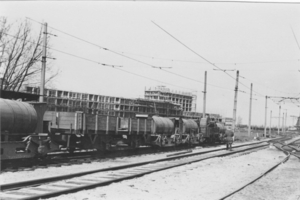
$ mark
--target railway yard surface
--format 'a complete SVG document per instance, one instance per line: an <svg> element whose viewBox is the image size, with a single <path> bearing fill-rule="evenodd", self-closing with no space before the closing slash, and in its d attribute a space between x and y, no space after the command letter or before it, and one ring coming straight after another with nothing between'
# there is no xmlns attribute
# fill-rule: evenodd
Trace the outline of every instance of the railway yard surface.
<svg viewBox="0 0 300 200"><path fill-rule="evenodd" d="M168 199L172 200L195 199L222 199L232 192L247 184L268 170L273 166L284 158L285 154L277 149L273 145L266 148L246 153L239 153L223 157L218 157L153 173L136 178L115 183L109 185L58 196L48 199L73 199L80 200L103 199L121 200ZM232 199L236 200L245 199L277 199L300 200L300 160L292 155L289 160L278 167L260 179L236 193L226 199ZM89 170L110 167L154 159L165 158L173 152L160 153L99 160L98 162L85 163L67 166L40 168L33 170L13 172L5 172L1 173L0 178L1 184L48 177ZM199 147L193 150L193 153L198 152L224 148L224 145L218 147L204 148Z"/></svg>

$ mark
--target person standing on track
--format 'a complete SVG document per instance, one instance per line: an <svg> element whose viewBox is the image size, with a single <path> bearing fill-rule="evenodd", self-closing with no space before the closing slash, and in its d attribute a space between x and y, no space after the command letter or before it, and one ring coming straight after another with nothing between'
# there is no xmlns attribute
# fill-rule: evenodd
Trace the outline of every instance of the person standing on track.
<svg viewBox="0 0 300 200"><path fill-rule="evenodd" d="M225 133L224 137L225 136L226 145L226 149L230 151L232 150L232 144L234 140L234 132L232 130L228 130L226 129Z"/></svg>

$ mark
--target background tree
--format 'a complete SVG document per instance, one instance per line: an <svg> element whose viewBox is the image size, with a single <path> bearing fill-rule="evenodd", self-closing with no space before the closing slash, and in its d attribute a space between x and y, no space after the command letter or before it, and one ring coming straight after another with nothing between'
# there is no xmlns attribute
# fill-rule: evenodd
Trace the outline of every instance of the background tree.
<svg viewBox="0 0 300 200"><path fill-rule="evenodd" d="M1 25L0 26L0 77L2 78L1 85L1 90L19 91L23 85L37 84L40 80L41 68L41 61L43 45L43 28L40 29L39 34L35 37L30 23L26 20L20 23L16 23L16 25L8 23L7 18L1 16L0 21ZM46 82L48 82L55 77L58 73L51 70L50 65L47 65L46 73L48 77ZM47 49L47 58L49 55L49 49ZM49 43L49 36L47 39L47 43Z"/></svg>

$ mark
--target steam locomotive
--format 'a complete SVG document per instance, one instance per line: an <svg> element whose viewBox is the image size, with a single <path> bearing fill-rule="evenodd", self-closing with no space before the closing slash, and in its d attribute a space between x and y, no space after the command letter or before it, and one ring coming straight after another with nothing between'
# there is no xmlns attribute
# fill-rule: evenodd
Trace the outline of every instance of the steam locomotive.
<svg viewBox="0 0 300 200"><path fill-rule="evenodd" d="M62 151L73 152L77 150L90 149L95 149L99 151L104 151L116 148L137 148L141 146L158 146L162 147L167 146L199 144L206 141L214 142L217 141L222 142L223 136L225 132L225 125L220 121L206 117L199 119L172 118L156 116L139 116L132 118L91 114L84 113L79 111L75 112L58 112L46 111L47 107L46 103L14 101L0 98L1 128L1 160L24 158L30 158L44 156L51 152Z"/></svg>

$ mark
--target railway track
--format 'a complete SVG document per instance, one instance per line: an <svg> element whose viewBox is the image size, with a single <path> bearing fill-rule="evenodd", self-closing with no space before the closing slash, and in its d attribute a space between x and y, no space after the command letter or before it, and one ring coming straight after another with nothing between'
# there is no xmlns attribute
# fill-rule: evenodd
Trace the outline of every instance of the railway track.
<svg viewBox="0 0 300 200"><path fill-rule="evenodd" d="M226 156L244 152L254 151L268 147L270 145L265 142L260 142L253 144L246 144L234 147L234 151L224 151L224 148L194 153L187 151L177 155L173 154L165 156L166 158L131 164L97 170L89 171L73 174L42 179L33 180L24 182L5 184L0 187L2 191L0 194L3 199L36 199L53 197L58 195L70 193L82 190L106 185L124 180L129 179L164 170L212 158Z"/></svg>
<svg viewBox="0 0 300 200"><path fill-rule="evenodd" d="M277 167L286 162L289 160L290 156L294 156L300 159L300 149L296 148L295 147L295 146L299 147L298 143L300 142L300 139L296 139L298 140L293 140L289 142L286 144L282 142L283 140L276 141L273 145L278 149L281 151L283 151L286 155L283 159L268 169L259 176L252 180L246 184L231 192L227 194L218 200L222 200L227 198L237 193L247 187L253 184L260 179L265 176L269 173L276 169Z"/></svg>
<svg viewBox="0 0 300 200"><path fill-rule="evenodd" d="M155 153L170 152L189 149L193 149L193 147L181 146L169 146L171 147L157 148L146 147L134 149L128 149L112 151L106 151L104 155L104 153L100 154L94 151L89 150L87 151L79 151L72 154L61 152L53 153L48 156L44 159L28 159L10 160L1 162L1 169L0 174L6 172L10 172L27 171L34 170L40 168L45 168L53 166L57 166L57 167L75 164L90 163L95 161L99 161L99 159L115 158L120 157ZM205 144L204 147L208 146L211 147L218 146L215 144ZM281 138L270 139L270 141L276 140L280 140Z"/></svg>
<svg viewBox="0 0 300 200"><path fill-rule="evenodd" d="M188 148L184 146L175 146L177 147L153 148L149 147L145 147L134 149L129 149L112 151L108 151L104 153L98 153L95 151L86 151L76 152L72 154L62 152L54 153L49 155L44 159L28 159L10 160L1 162L1 173L6 172L14 172L27 170L34 170L37 168L44 168L50 166L61 166L75 164L80 163L80 164L84 163L88 163L102 159L114 158L128 156L148 154L153 153L168 152L184 150Z"/></svg>

